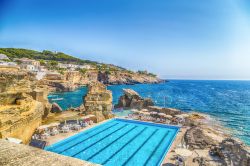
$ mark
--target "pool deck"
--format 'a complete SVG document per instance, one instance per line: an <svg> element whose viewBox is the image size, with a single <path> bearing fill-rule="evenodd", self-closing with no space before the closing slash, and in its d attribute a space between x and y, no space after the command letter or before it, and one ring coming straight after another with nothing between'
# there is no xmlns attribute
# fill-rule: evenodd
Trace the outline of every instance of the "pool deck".
<svg viewBox="0 0 250 166"><path fill-rule="evenodd" d="M87 161L81 160L74 158L61 155L36 148L29 146L21 144L12 143L2 139L0 139L0 165L3 166L99 166L99 164L92 163Z"/></svg>
<svg viewBox="0 0 250 166"><path fill-rule="evenodd" d="M76 134L89 129L99 125L106 122L110 120L110 119L97 123L93 123L95 124L86 127L78 131L71 131L67 133L61 133L57 135L53 136L51 136L48 138L44 140L47 142L47 146L48 146L60 141L72 136Z"/></svg>
<svg viewBox="0 0 250 166"><path fill-rule="evenodd" d="M162 164L163 166L167 166L173 164L174 162L174 161L170 159L175 155L174 150L181 142L187 129L188 128L180 127L179 132L176 135L175 139L174 139L172 144L168 151L168 152L164 157ZM45 140L47 142L47 146L48 146L60 141L72 136L76 134L94 127L106 122L112 119L108 119L108 120L103 121L84 128L78 131L71 131L67 133L61 133L55 136L51 136ZM158 123L146 121L136 120L132 120L134 121L138 121L151 123L158 124ZM122 118L119 117L119 119L123 119L130 120L132 119ZM159 124L163 125L167 125L169 124L164 124L160 123ZM172 126L174 125L170 125L168 126ZM180 126L177 126L175 127L179 127Z"/></svg>

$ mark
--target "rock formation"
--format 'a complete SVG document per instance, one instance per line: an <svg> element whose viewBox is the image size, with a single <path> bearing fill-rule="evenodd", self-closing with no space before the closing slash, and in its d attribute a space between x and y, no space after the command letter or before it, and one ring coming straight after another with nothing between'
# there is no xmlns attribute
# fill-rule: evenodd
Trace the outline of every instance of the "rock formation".
<svg viewBox="0 0 250 166"><path fill-rule="evenodd" d="M215 142L209 137L204 134L201 128L195 126L191 128L185 133L184 139L187 146L188 145L190 149L203 149L211 147L215 145Z"/></svg>
<svg viewBox="0 0 250 166"><path fill-rule="evenodd" d="M175 115L182 114L182 112L180 110L172 108L168 108L155 106L149 106L146 108L150 111L158 112L167 114L168 115L174 116Z"/></svg>
<svg viewBox="0 0 250 166"><path fill-rule="evenodd" d="M246 148L242 143L235 141L237 140L231 139L224 139L219 145L220 153L225 165L230 165L249 166L250 164L250 151L246 149Z"/></svg>
<svg viewBox="0 0 250 166"><path fill-rule="evenodd" d="M52 105L51 112L54 113L61 113L63 111L61 107L56 103L53 103Z"/></svg>
<svg viewBox="0 0 250 166"><path fill-rule="evenodd" d="M131 89L123 89L124 95L123 95L120 97L117 105L115 105L115 108L121 108L136 109L140 109L145 108L149 106L153 106L154 104L150 98L145 98L145 99L141 97L138 93Z"/></svg>
<svg viewBox="0 0 250 166"><path fill-rule="evenodd" d="M46 75L43 80L43 83L51 87L51 90L56 91L70 91L74 90L78 87L83 85L87 85L91 83L91 82L98 81L103 83L107 85L126 84L131 84L152 83L158 83L163 81L158 78L153 76L152 76L135 73L129 73L125 71L115 71L107 72L103 71L103 72L96 70L88 70L84 73L82 73L78 71L66 71L62 74L56 73L51 73Z"/></svg>
<svg viewBox="0 0 250 166"><path fill-rule="evenodd" d="M113 117L112 112L112 92L108 90L107 89L105 85L99 82L93 82L88 85L88 92L84 98L85 115L91 114L95 115L97 120L97 122L104 121L102 120L108 119Z"/></svg>
<svg viewBox="0 0 250 166"><path fill-rule="evenodd" d="M50 109L50 105L47 100L47 94L46 90L36 87L36 82L34 79L34 75L15 68L0 68L0 130L0 138L13 137L17 138L22 139L24 143L28 142L35 129L39 126L43 118L49 113Z"/></svg>

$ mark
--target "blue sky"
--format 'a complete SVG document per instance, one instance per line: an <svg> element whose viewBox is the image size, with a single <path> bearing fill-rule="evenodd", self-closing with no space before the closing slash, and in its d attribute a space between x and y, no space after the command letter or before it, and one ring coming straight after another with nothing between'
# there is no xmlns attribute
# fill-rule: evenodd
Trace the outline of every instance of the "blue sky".
<svg viewBox="0 0 250 166"><path fill-rule="evenodd" d="M0 0L0 47L14 47L41 50L47 49L48 50L61 51L81 58L119 65L134 70L145 69L158 74L161 78L198 79L250 79L250 3L246 0L142 0L52 0Z"/></svg>

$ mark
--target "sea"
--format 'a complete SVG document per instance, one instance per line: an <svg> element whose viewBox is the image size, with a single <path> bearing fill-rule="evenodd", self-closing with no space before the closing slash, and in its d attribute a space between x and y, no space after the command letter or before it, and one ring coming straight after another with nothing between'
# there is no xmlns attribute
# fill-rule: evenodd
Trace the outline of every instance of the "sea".
<svg viewBox="0 0 250 166"><path fill-rule="evenodd" d="M108 89L112 91L113 97L113 104L117 103L119 98L123 93L122 88L130 88L138 92L143 97L148 97L152 99L157 106L176 108L186 112L194 111L208 114L228 129L233 136L240 139L248 145L250 145L250 81L214 80L171 80L158 84L147 84L125 85L116 85L108 86ZM83 97L87 92L87 87L81 87L76 90L71 92L59 92L49 94L48 98L51 103L56 102L65 110L70 107L79 107L83 102ZM118 115L123 116L129 113L129 111L114 110L114 113ZM63 98L61 100L53 100L53 99Z"/></svg>

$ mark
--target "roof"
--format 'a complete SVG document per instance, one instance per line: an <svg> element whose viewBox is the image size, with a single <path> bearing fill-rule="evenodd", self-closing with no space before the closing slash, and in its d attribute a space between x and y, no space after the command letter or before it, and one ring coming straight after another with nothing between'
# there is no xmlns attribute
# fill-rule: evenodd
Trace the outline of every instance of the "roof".
<svg viewBox="0 0 250 166"><path fill-rule="evenodd" d="M6 59L10 59L4 54L0 54L0 60Z"/></svg>

